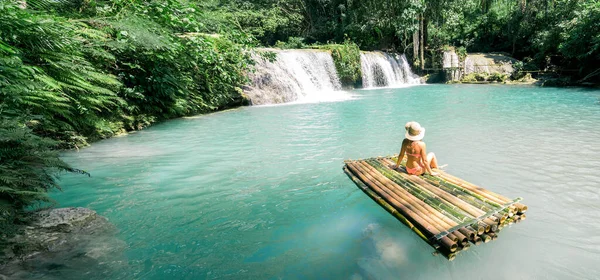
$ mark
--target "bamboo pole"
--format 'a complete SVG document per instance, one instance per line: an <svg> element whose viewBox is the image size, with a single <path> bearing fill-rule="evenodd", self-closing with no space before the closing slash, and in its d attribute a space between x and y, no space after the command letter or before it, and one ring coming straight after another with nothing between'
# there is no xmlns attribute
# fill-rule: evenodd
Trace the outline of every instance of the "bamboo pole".
<svg viewBox="0 0 600 280"><path fill-rule="evenodd" d="M461 223L468 219L472 219L465 212L461 213L462 211L452 204L425 190L421 189L413 183L400 176L394 171L385 166L379 162L369 162L376 170L401 187L410 193L449 218L454 220L457 223Z"/></svg>
<svg viewBox="0 0 600 280"><path fill-rule="evenodd" d="M464 188L480 194L487 197L491 200L497 201L501 204L503 204L513 201L503 196L485 189L459 178L442 171L438 171L442 176L444 178L448 180L456 182L460 186Z"/></svg>
<svg viewBox="0 0 600 280"><path fill-rule="evenodd" d="M486 233L490 231L491 230L491 226L481 221L479 221L478 224L481 225L484 229L484 233ZM480 235L482 235L481 233Z"/></svg>
<svg viewBox="0 0 600 280"><path fill-rule="evenodd" d="M492 215L497 218L498 218L500 223L503 223L506 219L508 216L509 215L504 215L497 213Z"/></svg>
<svg viewBox="0 0 600 280"><path fill-rule="evenodd" d="M414 185L422 187L428 190L429 191L434 192L436 192L430 189L435 187L429 185L430 187L426 187L427 184L428 186L428 182L424 181L425 180L419 179L422 181L415 181L411 179L415 178L413 179L418 180L418 176L411 176L407 174L406 174L398 172L395 173L400 174L403 176L412 177L414 178L409 178ZM487 228L488 233L491 228L488 225L476 223L472 225L477 228L477 229L478 234L482 234ZM483 212L475 207L472 208L480 212L475 217L486 214ZM388 159L382 159L388 164L394 164ZM453 198L448 198L447 201L452 199ZM468 203L464 202L465 204L469 205Z"/></svg>
<svg viewBox="0 0 600 280"><path fill-rule="evenodd" d="M472 214L467 213L463 210L427 189L422 188L422 182L412 180L411 176L410 175L395 171L384 165L394 164L388 158L379 159L381 168L387 171L386 173L392 176L397 179L402 180L409 186L416 190L416 191L424 193L438 200L445 205L451 209L444 208L452 215L460 217L461 221L465 221L466 217L469 219L473 217Z"/></svg>
<svg viewBox="0 0 600 280"><path fill-rule="evenodd" d="M478 235L479 235L483 234L485 230L485 226L483 226L478 223L474 223L469 227L467 228L472 230Z"/></svg>
<svg viewBox="0 0 600 280"><path fill-rule="evenodd" d="M370 185L378 194L382 196L388 201L397 209L401 210L407 216L421 226L431 236L436 235L441 232L433 226L425 219L424 219L422 214L420 215L416 212L410 209L397 200L388 193L381 189L380 184L376 183L372 180L368 178L364 172L359 170L356 163L355 162L346 164L350 170L362 180ZM457 247L457 243L444 236L439 240L440 244L452 252L456 251Z"/></svg>
<svg viewBox="0 0 600 280"><path fill-rule="evenodd" d="M476 232L470 230L466 228L462 228L458 230L470 240L474 239L475 235L476 237Z"/></svg>
<svg viewBox="0 0 600 280"><path fill-rule="evenodd" d="M470 247L469 241L476 245L489 242L498 238L498 232L508 226L526 219L527 206L521 203L515 203L505 207L512 200L441 171L441 177L436 177L428 175L416 176L390 169L388 164L394 164L389 157L346 162L344 169L352 179L366 193L400 220L411 227L420 237L439 251L449 260L453 260L459 251L467 251ZM473 219L472 225L461 228L457 226ZM438 240L432 237L443 236Z"/></svg>
<svg viewBox="0 0 600 280"><path fill-rule="evenodd" d="M440 232L432 226L431 226L412 211L404 206L395 199L385 192L377 185L373 184L362 172L358 171L356 167L355 168L352 162L346 165L352 173L358 177L364 182L379 195L383 198L389 203L397 209L401 209L406 215L404 215L408 217L424 228L424 230L431 236Z"/></svg>
<svg viewBox="0 0 600 280"><path fill-rule="evenodd" d="M403 196L404 194L393 191L389 193L390 189L395 190L399 187L398 186L390 185L385 186L385 181L378 181L384 189L388 190L388 193L393 196L398 200L404 203L411 203L410 205L418 210L416 212L421 214L420 216L441 232L446 231L451 225L444 224L442 220L437 219L439 215L436 216L436 213L433 213L422 207L422 205L418 205L420 201L412 200L412 198ZM366 162L358 165L360 170L368 173L367 166ZM454 235L448 233L447 236L451 241L457 242L458 238ZM370 178L373 179L377 182L376 178L371 177L373 176L378 177L379 180L383 179L385 180L386 178L382 176L377 176L377 174L369 174ZM409 199L403 202L402 199Z"/></svg>
<svg viewBox="0 0 600 280"><path fill-rule="evenodd" d="M487 243L492 240L492 237L488 234L483 234L482 233L481 238L485 244L486 243Z"/></svg>
<svg viewBox="0 0 600 280"><path fill-rule="evenodd" d="M509 202L511 201L505 201L498 198L492 195L485 189L478 187L469 186L465 181L456 181L450 178L444 177L446 175L442 175L441 178L464 190L470 192L474 196L483 201L489 203L494 203L497 205L502 205Z"/></svg>
<svg viewBox="0 0 600 280"><path fill-rule="evenodd" d="M439 170L438 170L442 176L441 177L453 185L458 187L464 191L468 192L472 195L476 197L480 200L489 204L495 204L499 206L513 201L503 196L485 189L459 178ZM525 213L529 207L521 203L515 203L514 208L510 207L510 211L514 213ZM436 180L437 177L433 176L424 176L428 179L432 180Z"/></svg>
<svg viewBox="0 0 600 280"><path fill-rule="evenodd" d="M482 242L482 240L480 236L476 236L475 239L472 240L472 242L476 245L480 245Z"/></svg>
<svg viewBox="0 0 600 280"><path fill-rule="evenodd" d="M407 226L414 232L422 239L427 243L433 246L428 238L411 222L403 215L399 212L371 189L364 184L360 179L353 175L351 171L345 166L344 170L349 176L357 185L360 189L364 192L387 211ZM452 261L456 257L456 253L450 253L446 254L442 253L448 260Z"/></svg>
<svg viewBox="0 0 600 280"><path fill-rule="evenodd" d="M487 218L485 219L483 219L482 222L484 222L486 224L490 226L490 230L487 232L491 231L493 232L497 230L498 223L491 220L492 219Z"/></svg>
<svg viewBox="0 0 600 280"><path fill-rule="evenodd" d="M455 219L455 222L460 222L460 223L473 218L466 213L459 208L431 192L421 188L413 182L408 180L400 175L399 173L390 169L379 161L373 162L374 168L399 185L412 194L418 197L425 202L443 214L447 214L448 217Z"/></svg>
<svg viewBox="0 0 600 280"><path fill-rule="evenodd" d="M456 236L458 239L459 243L463 243L468 242L468 238L464 235L458 230L452 233L452 234Z"/></svg>
<svg viewBox="0 0 600 280"><path fill-rule="evenodd" d="M528 209L529 208L525 205L521 203L515 203L514 205L517 209L519 214L525 213Z"/></svg>
<svg viewBox="0 0 600 280"><path fill-rule="evenodd" d="M459 225L433 208L422 201L413 196L408 192L399 186L389 179L384 176L371 166L367 163L363 161L363 162L356 163L365 171L369 172L371 176L374 176L380 183L384 185L393 192L404 199L413 206L418 208L422 212L430 216L426 217L431 219L434 225L438 226L443 231L455 226Z"/></svg>
<svg viewBox="0 0 600 280"><path fill-rule="evenodd" d="M472 190L463 186L463 183L454 181L450 179L442 177L430 176L428 175L424 177L429 181L432 181L442 185L447 184L446 187L455 189L465 194L473 197L488 205L487 208L496 208L503 207L502 205L506 203L499 200L495 198L487 196L482 194L477 191Z"/></svg>
<svg viewBox="0 0 600 280"><path fill-rule="evenodd" d="M428 179L429 175L425 175L426 181L439 188L447 192L452 194L457 197L475 207L483 211L488 212L496 209L501 207L499 204L490 205L489 200L481 200L469 193L461 190L462 189L457 188L452 184L436 182L435 180ZM430 177L435 177L434 175Z"/></svg>
<svg viewBox="0 0 600 280"><path fill-rule="evenodd" d="M467 238L459 232L457 231L453 232L455 233L451 233L447 235L447 237L456 242L464 243L467 242ZM363 167L368 168L369 166L369 164L365 162L362 163ZM381 171L376 168L371 168L371 171L375 172L376 171L378 172ZM393 187L400 187L398 186L390 186Z"/></svg>
<svg viewBox="0 0 600 280"><path fill-rule="evenodd" d="M474 200L469 201L468 197L462 196L454 190L447 189L448 186L441 182L437 181L437 184L433 183L440 188L450 192L463 200L467 202L473 202ZM497 225L501 222L495 220L495 217L493 217L493 222L486 222L491 228L485 227L486 232L493 231L498 231ZM513 213L520 211L519 209L522 208L522 211L527 211L527 206L520 204L522 205L517 205L509 207L509 213ZM501 208L503 205L492 202L484 197L479 197L483 200L482 202L486 203L490 202ZM436 178L433 176L425 176L431 180L426 180L435 182L436 180L430 178ZM477 194L469 191L469 192L464 194L477 196ZM488 208L482 208L482 204L476 205L481 207L479 209L492 210ZM500 219L504 220L506 219L503 214ZM514 222L519 222L518 218Z"/></svg>
<svg viewBox="0 0 600 280"><path fill-rule="evenodd" d="M417 176L409 176L413 178L407 178L410 180L418 184L424 188L432 192L448 201L457 206L466 212L475 217L477 217L485 214L485 212L467 203L444 191L429 184L422 179Z"/></svg>
<svg viewBox="0 0 600 280"><path fill-rule="evenodd" d="M525 214L521 214L520 216L520 220L522 221L526 219L526 215Z"/></svg>
<svg viewBox="0 0 600 280"><path fill-rule="evenodd" d="M424 184L422 183L427 183L432 184L418 177L420 176L413 176L406 174L408 180L412 181L413 182L418 185L422 186ZM477 214L467 212L472 216L477 217L484 214L486 212L480 212ZM482 211L482 210L478 208L463 200L463 202L480 211ZM464 196L459 199L467 199L469 198ZM489 211L492 210L488 208L483 211ZM443 190L443 191L448 193L448 188L445 189L447 190ZM439 184L436 184L437 187L441 189ZM454 201L450 201L454 204L456 204L456 202ZM387 159L387 162L390 163L390 159ZM400 174L404 175L405 174L397 172ZM433 176L425 176L428 177L435 177Z"/></svg>

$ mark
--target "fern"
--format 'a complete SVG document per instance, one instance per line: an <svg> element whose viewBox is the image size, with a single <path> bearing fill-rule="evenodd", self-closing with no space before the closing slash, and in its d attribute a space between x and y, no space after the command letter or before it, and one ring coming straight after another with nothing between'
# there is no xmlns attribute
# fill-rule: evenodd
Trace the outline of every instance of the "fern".
<svg viewBox="0 0 600 280"><path fill-rule="evenodd" d="M63 172L75 172L87 174L83 171L72 168L58 157L58 152L54 150L58 143L53 140L35 135L32 130L25 125L26 121L22 118L14 118L0 117L0 216L4 221L14 220L24 213L26 207L38 203L51 201L46 193L52 189L60 189L56 179L56 174Z"/></svg>

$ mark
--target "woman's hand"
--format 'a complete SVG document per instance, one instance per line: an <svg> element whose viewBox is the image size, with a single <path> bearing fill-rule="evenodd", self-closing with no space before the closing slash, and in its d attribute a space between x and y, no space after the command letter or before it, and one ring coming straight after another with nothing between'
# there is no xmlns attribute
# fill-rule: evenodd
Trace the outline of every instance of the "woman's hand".
<svg viewBox="0 0 600 280"><path fill-rule="evenodd" d="M395 170L399 167L395 164L391 165L389 167L394 170Z"/></svg>

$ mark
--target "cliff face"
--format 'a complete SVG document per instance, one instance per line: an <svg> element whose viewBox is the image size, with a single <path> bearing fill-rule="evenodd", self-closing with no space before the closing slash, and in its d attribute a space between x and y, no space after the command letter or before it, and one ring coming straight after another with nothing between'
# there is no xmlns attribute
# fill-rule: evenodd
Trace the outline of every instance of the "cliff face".
<svg viewBox="0 0 600 280"><path fill-rule="evenodd" d="M479 74L488 75L497 74L511 76L515 70L513 66L518 60L501 53L469 53L462 61L454 51L444 51L442 54L442 60L441 64L447 81L460 81L466 76L472 74Z"/></svg>
<svg viewBox="0 0 600 280"><path fill-rule="evenodd" d="M514 71L513 64L519 61L518 60L500 53L472 53L468 54L464 62L464 74L467 75L473 73L480 73L493 74L495 73L511 75Z"/></svg>
<svg viewBox="0 0 600 280"><path fill-rule="evenodd" d="M126 246L125 242L116 238L116 228L106 218L99 215L94 211L86 208L58 208L36 212L32 223L23 227L19 234L11 238L0 256L0 279L29 279L44 275L46 279L61 278L61 271L69 270L74 271L81 270L81 275L85 274L88 269L98 266L112 266L115 259L115 254L120 254Z"/></svg>

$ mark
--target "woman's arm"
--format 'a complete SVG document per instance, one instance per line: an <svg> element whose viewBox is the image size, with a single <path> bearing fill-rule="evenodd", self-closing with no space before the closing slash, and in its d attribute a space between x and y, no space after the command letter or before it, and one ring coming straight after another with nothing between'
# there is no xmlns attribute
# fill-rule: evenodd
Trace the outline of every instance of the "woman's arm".
<svg viewBox="0 0 600 280"><path fill-rule="evenodd" d="M400 153L399 153L397 162L395 166L392 166L393 169L395 169L399 167L400 165L400 163L404 157L406 150L406 139L404 139L402 143Z"/></svg>
<svg viewBox="0 0 600 280"><path fill-rule="evenodd" d="M427 159L426 144L423 142L420 143L421 149L421 161L426 170L430 175L436 176L439 174L433 172Z"/></svg>

